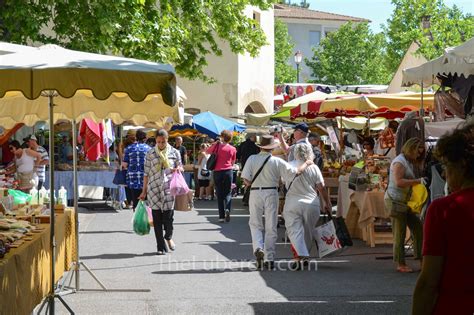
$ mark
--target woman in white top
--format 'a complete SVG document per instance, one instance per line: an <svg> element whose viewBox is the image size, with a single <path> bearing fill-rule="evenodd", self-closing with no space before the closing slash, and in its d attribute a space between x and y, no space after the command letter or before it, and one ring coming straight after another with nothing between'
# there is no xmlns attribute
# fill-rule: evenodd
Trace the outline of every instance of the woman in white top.
<svg viewBox="0 0 474 315"><path fill-rule="evenodd" d="M287 191L283 215L288 236L298 256L291 269L296 270L301 269L308 264L309 252L313 243L313 233L321 211L320 198L317 193L322 197L324 212L331 214L331 205L327 191L324 186L324 182L320 169L315 165L310 165L298 176L287 179L286 183ZM294 167L300 167L305 161L314 159L314 155L311 147L305 144L297 144L294 151L295 155L295 159L289 163Z"/></svg>
<svg viewBox="0 0 474 315"><path fill-rule="evenodd" d="M210 183L211 175L211 171L207 169L206 165L210 154L206 153L207 148L208 149L209 145L203 142L200 146L200 150L197 163L198 169L198 178L200 190L199 196L199 200L211 200L211 188Z"/></svg>
<svg viewBox="0 0 474 315"><path fill-rule="evenodd" d="M9 143L9 150L14 154L17 178L19 181L19 189L26 191L30 190L34 186L36 186L37 180L36 168L41 161L41 154L35 151L28 148L22 149L18 141L14 140Z"/></svg>

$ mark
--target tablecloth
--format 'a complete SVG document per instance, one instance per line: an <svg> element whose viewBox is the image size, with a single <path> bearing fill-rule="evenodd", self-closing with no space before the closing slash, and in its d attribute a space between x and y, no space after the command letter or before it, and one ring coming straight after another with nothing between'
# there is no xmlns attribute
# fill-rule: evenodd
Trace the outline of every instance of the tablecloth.
<svg viewBox="0 0 474 315"><path fill-rule="evenodd" d="M384 208L384 191L355 191L348 188L348 176L340 176L339 181L338 195L337 216L341 216L345 218L349 215L349 210L353 208L353 204L359 212L358 225L360 228L364 228L375 220L375 218L388 218Z"/></svg>
<svg viewBox="0 0 474 315"><path fill-rule="evenodd" d="M35 233L32 240L9 252L3 259L0 259L0 300L1 314L29 315L32 311L42 300L49 293L50 283L50 264L51 254L49 249L50 243L50 224L39 225L45 229L40 233ZM56 235L55 277L57 282L64 272L69 269L71 263L75 257L75 235L73 210L66 210L64 214L57 214L55 227Z"/></svg>
<svg viewBox="0 0 474 315"><path fill-rule="evenodd" d="M112 188L119 189L119 201L123 201L126 199L124 190L123 186L118 186L113 183L113 179L115 175L115 171L78 171L78 185L96 186L101 187ZM72 199L74 189L73 188L73 171L54 171L55 186L55 190L59 190L63 186L68 192L68 199ZM45 187L49 189L49 180L48 175L46 178Z"/></svg>

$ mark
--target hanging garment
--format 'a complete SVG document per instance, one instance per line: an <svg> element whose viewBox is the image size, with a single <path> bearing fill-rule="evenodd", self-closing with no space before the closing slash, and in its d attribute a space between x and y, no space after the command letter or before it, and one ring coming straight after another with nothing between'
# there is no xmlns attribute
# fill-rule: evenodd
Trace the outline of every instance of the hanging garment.
<svg viewBox="0 0 474 315"><path fill-rule="evenodd" d="M423 119L418 117L416 112L410 112L405 115L404 120L400 124L396 134L396 153L397 157L401 152L401 149L408 139L413 138L419 138L424 144L425 134L425 125Z"/></svg>
<svg viewBox="0 0 474 315"><path fill-rule="evenodd" d="M445 196L445 186L446 182L441 176L437 168L436 169L436 165L432 165L431 168L431 172L432 176L431 178L430 193L431 202L437 199Z"/></svg>
<svg viewBox="0 0 474 315"><path fill-rule="evenodd" d="M87 118L82 120L79 134L80 140L83 144L85 153L89 161L96 161L105 153L103 137L103 125L100 123L96 123L92 120Z"/></svg>

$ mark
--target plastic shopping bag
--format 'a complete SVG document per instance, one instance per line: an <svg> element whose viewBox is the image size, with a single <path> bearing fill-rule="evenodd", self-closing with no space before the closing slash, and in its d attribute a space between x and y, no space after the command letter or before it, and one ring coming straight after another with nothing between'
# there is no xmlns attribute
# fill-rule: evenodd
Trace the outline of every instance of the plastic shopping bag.
<svg viewBox="0 0 474 315"><path fill-rule="evenodd" d="M26 202L30 202L32 196L19 190L9 189L8 192L9 195L13 197L14 201L14 205L22 204L26 204Z"/></svg>
<svg viewBox="0 0 474 315"><path fill-rule="evenodd" d="M190 190L181 172L174 172L171 179L170 186L170 193L173 197L174 196L186 195Z"/></svg>
<svg viewBox="0 0 474 315"><path fill-rule="evenodd" d="M150 226L147 212L146 207L143 201L139 201L139 202L135 210L135 211L133 219L133 229L136 234L141 235L145 235L149 234L150 230Z"/></svg>
<svg viewBox="0 0 474 315"><path fill-rule="evenodd" d="M146 207L148 217L148 221L150 226L153 226L153 220L152 211L151 207L147 206Z"/></svg>
<svg viewBox="0 0 474 315"><path fill-rule="evenodd" d="M326 256L334 252L339 251L342 247L336 233L335 225L332 219L323 224L315 228L314 232L314 236L316 243L318 247L319 257L321 258Z"/></svg>

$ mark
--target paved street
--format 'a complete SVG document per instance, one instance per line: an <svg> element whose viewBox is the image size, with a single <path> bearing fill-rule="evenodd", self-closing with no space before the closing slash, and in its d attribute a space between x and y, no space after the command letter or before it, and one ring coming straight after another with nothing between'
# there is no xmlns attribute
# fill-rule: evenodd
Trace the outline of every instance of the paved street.
<svg viewBox="0 0 474 315"><path fill-rule="evenodd" d="M248 212L237 199L230 224L219 224L214 201L197 202L197 211L175 214L175 233L176 251L166 256L157 256L154 235L140 236L134 234L131 227L132 212L127 210L119 211L85 211L81 213L80 251L82 259L109 288L151 289L149 293L119 293L81 292L64 297L77 314L146 314L181 313L204 314L251 313L262 314L266 313L281 314L294 313L325 314L406 314L410 311L411 297L417 274L396 274L390 260L376 260L375 257L390 255L391 246L381 246L371 249L358 241L354 247L337 256L312 262L312 271L255 271L254 267L248 223ZM278 258L282 269L287 269L287 262L290 258L290 247L282 241L284 230L279 228ZM86 272L81 272L81 287L88 289L99 287ZM58 306L61 314L65 314L65 309Z"/></svg>

